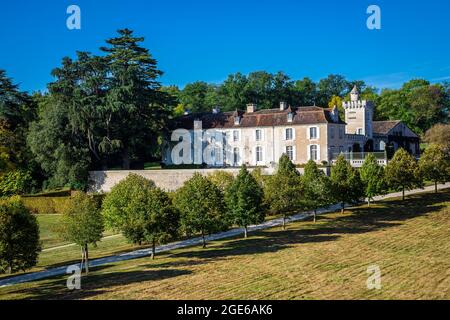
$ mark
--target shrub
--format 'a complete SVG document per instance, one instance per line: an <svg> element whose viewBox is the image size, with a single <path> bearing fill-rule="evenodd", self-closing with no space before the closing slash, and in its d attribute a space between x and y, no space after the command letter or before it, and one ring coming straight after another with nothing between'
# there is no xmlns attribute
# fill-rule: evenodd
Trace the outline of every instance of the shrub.
<svg viewBox="0 0 450 320"><path fill-rule="evenodd" d="M0 270L9 274L20 270L24 271L36 265L41 246L39 239L39 227L36 219L24 205L19 197L12 197L12 198L0 201Z"/></svg>
<svg viewBox="0 0 450 320"><path fill-rule="evenodd" d="M22 195L31 191L33 187L34 182L29 172L22 170L12 170L0 176L0 196Z"/></svg>

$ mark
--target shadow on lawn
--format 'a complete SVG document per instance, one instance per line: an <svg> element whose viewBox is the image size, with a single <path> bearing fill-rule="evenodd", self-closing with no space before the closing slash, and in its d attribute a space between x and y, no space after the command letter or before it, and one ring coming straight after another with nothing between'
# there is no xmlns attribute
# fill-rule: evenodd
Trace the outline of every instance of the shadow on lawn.
<svg viewBox="0 0 450 320"><path fill-rule="evenodd" d="M318 223L293 227L288 224L288 229L284 231L275 229L259 231L250 234L249 239L235 238L218 246L212 243L210 247L203 250L185 251L169 255L169 258L190 258L191 260L169 262L161 264L148 265L149 268L158 268L178 266L186 266L214 261L232 256L258 254L278 251L290 247L295 244L332 241L339 239L341 234L360 234L393 227L401 225L403 221L428 214L442 209L446 206L439 203L450 201L450 192L443 192L436 194L422 194L409 196L405 201L381 201L370 207L360 206L347 211L343 216L333 213L333 218L326 215L318 216Z"/></svg>
<svg viewBox="0 0 450 320"><path fill-rule="evenodd" d="M91 273L87 276L83 276L81 280L81 290L69 290L66 286L67 276L55 278L34 288L27 288L10 291L9 294L26 295L26 299L50 300L53 299L63 300L76 299L83 299L98 295L106 292L108 288L112 287L128 285L145 281L160 280L189 274L193 272L186 270L181 270L173 269L153 271L135 271L125 272L97 273L102 269L107 269L108 266L92 268Z"/></svg>

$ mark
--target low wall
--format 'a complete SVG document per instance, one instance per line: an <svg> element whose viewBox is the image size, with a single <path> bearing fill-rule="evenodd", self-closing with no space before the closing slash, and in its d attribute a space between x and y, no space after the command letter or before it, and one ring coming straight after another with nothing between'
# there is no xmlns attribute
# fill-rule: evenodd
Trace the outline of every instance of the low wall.
<svg viewBox="0 0 450 320"><path fill-rule="evenodd" d="M228 172L236 176L240 169L238 168L223 168L219 169L181 169L159 170L122 170L100 171L90 171L90 185L89 192L95 192L106 193L110 191L113 186L125 178L131 173L137 174L154 181L157 186L167 191L172 191L182 186L184 182L190 179L194 173L199 173L203 175L207 175L216 171L223 171ZM275 169L271 168L263 168L263 175L269 175L273 174ZM298 168L299 173L303 173L304 169L302 168ZM249 168L249 172L253 170L253 168Z"/></svg>
<svg viewBox="0 0 450 320"><path fill-rule="evenodd" d="M207 175L215 171L220 170L232 173L233 175L237 175L239 171L239 168L235 168L231 169L181 169L159 170L125 170L103 171L90 171L90 192L109 192L113 186L125 178L131 173L137 174L154 181L157 186L167 191L172 191L182 186L184 182L190 179L194 173L199 173L203 175ZM264 174L273 174L273 169L264 169Z"/></svg>

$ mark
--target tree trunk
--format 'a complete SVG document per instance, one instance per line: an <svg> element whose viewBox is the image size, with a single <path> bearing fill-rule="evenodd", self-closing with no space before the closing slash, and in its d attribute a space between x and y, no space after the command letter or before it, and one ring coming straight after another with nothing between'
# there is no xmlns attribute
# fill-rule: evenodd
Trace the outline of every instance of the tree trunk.
<svg viewBox="0 0 450 320"><path fill-rule="evenodd" d="M282 226L282 230L286 230L286 218L287 217L283 216Z"/></svg>
<svg viewBox="0 0 450 320"><path fill-rule="evenodd" d="M345 203L346 202L342 201L341 206L341 212L343 215L345 207Z"/></svg>
<svg viewBox="0 0 450 320"><path fill-rule="evenodd" d="M153 237L152 242L152 250L151 259L153 260L155 257L155 240Z"/></svg>
<svg viewBox="0 0 450 320"><path fill-rule="evenodd" d="M370 197L368 197L367 200L368 207L370 207Z"/></svg>
<svg viewBox="0 0 450 320"><path fill-rule="evenodd" d="M85 269L87 275L89 272L89 259L88 246L86 243L85 248Z"/></svg>
<svg viewBox="0 0 450 320"><path fill-rule="evenodd" d="M438 193L437 182L436 180L435 183L435 193Z"/></svg>
<svg viewBox="0 0 450 320"><path fill-rule="evenodd" d="M206 248L206 243L204 231L202 231L202 238L203 248Z"/></svg>
<svg viewBox="0 0 450 320"><path fill-rule="evenodd" d="M247 238L248 236L248 231L247 226L244 226L244 238Z"/></svg>
<svg viewBox="0 0 450 320"><path fill-rule="evenodd" d="M84 266L85 258L84 246L82 244L81 249L81 260L80 267L82 273L82 271Z"/></svg>
<svg viewBox="0 0 450 320"><path fill-rule="evenodd" d="M402 190L402 200L405 200L405 187L403 187Z"/></svg>
<svg viewBox="0 0 450 320"><path fill-rule="evenodd" d="M313 217L313 221L315 224L316 220L316 212L317 214L316 209L314 209Z"/></svg>

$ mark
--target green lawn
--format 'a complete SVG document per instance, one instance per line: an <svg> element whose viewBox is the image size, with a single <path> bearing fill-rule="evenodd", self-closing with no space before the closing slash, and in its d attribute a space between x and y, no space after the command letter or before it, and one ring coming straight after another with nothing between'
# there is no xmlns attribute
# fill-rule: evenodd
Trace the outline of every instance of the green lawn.
<svg viewBox="0 0 450 320"><path fill-rule="evenodd" d="M397 199L380 202L370 207L362 206L348 210L344 214L332 213L320 216L317 223L306 221L289 224L287 230L283 231L278 227L250 234L248 239L236 238L212 242L205 250L199 247L185 248L160 255L154 261L147 257L94 268L88 277L82 277L82 290L70 291L65 287L66 278L62 276L0 289L0 299L40 298L45 299L63 298L72 299L450 299L450 231L450 189L436 195L429 193L411 196L404 202ZM367 267L375 264L380 267L382 276L382 290L367 290ZM102 254L108 250L105 246Z"/></svg>

